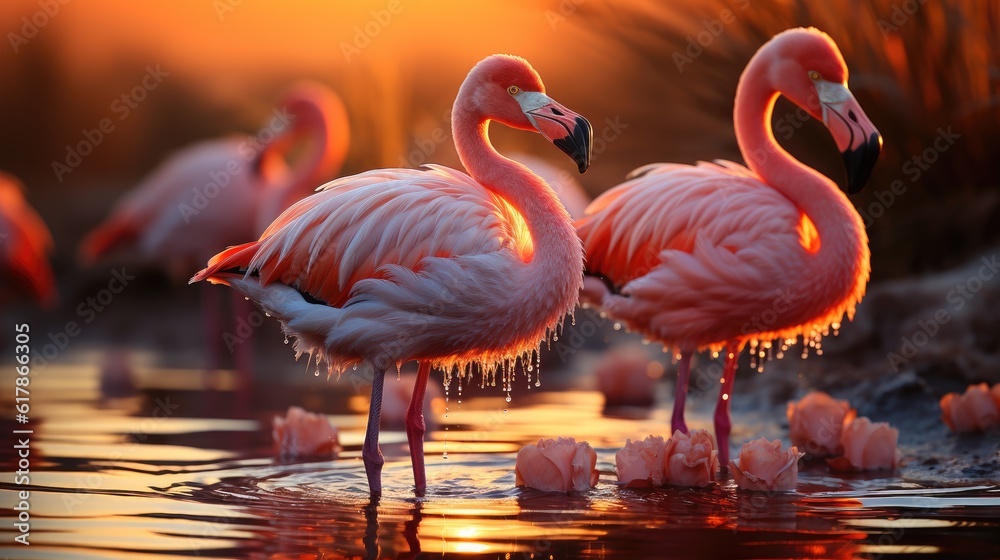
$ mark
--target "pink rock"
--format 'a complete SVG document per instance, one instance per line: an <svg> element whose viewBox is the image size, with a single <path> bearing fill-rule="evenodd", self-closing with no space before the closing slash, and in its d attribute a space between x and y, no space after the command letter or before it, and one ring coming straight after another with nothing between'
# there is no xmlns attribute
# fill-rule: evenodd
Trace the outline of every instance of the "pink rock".
<svg viewBox="0 0 1000 560"><path fill-rule="evenodd" d="M664 472L665 483L670 485L696 487L706 487L716 480L716 474L719 468L719 463L712 435L706 430L691 430L690 436L676 430L666 445L665 453Z"/></svg>
<svg viewBox="0 0 1000 560"><path fill-rule="evenodd" d="M952 393L946 394L941 400L942 420L955 433L983 431L1000 424L1000 383L991 390L985 382L977 385L970 385L964 394Z"/></svg>
<svg viewBox="0 0 1000 560"><path fill-rule="evenodd" d="M856 414L847 401L835 400L825 392L815 391L809 393L799 401L788 404L787 415L789 422L789 436L793 444L811 455L820 457L840 455L842 450L840 441L843 425L853 420Z"/></svg>
<svg viewBox="0 0 1000 560"><path fill-rule="evenodd" d="M596 468L596 451L586 442L577 443L573 438L560 438L554 439L540 439L537 445L526 445L517 453L515 472L517 486L527 486L538 490L560 492L583 491L594 487L597 483L599 474Z"/></svg>
<svg viewBox="0 0 1000 560"><path fill-rule="evenodd" d="M764 437L743 444L738 459L729 462L733 477L740 488L751 490L776 491L794 491L797 483L798 461L804 454L799 452L795 445L784 451L779 440L769 441Z"/></svg>
<svg viewBox="0 0 1000 560"><path fill-rule="evenodd" d="M662 437L650 435L643 440L633 442L627 439L625 447L616 453L616 468L619 482L624 482L628 486L661 486L664 482L664 452L666 444Z"/></svg>
<svg viewBox="0 0 1000 560"><path fill-rule="evenodd" d="M291 406L284 417L276 416L272 422L272 433L276 455L283 459L299 457L319 457L336 456L340 449L337 429L330 422L326 415L312 413L296 406Z"/></svg>
<svg viewBox="0 0 1000 560"><path fill-rule="evenodd" d="M867 470L894 469L898 463L898 454L897 450L898 430L890 427L888 423L881 422L873 423L867 418L863 417L855 419L844 426L841 439L841 443L843 447L843 456L827 461L834 470Z"/></svg>
<svg viewBox="0 0 1000 560"><path fill-rule="evenodd" d="M594 373L598 390L605 396L605 408L628 406L649 407L655 405L655 391L658 380L663 374L663 365L652 359L645 346L637 344L630 344L608 349L601 358L597 365Z"/></svg>

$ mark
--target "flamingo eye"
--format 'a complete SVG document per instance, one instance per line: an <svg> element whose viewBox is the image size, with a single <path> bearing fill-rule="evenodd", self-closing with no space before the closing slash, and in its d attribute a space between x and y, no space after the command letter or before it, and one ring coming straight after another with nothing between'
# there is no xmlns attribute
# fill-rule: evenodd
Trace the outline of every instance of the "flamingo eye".
<svg viewBox="0 0 1000 560"><path fill-rule="evenodd" d="M512 85L507 88L508 93L513 96L517 95L520 91L520 90L517 86L513 85Z"/></svg>
<svg viewBox="0 0 1000 560"><path fill-rule="evenodd" d="M814 81L817 81L821 79L821 76L819 72L815 71L810 71L809 74L809 78Z"/></svg>

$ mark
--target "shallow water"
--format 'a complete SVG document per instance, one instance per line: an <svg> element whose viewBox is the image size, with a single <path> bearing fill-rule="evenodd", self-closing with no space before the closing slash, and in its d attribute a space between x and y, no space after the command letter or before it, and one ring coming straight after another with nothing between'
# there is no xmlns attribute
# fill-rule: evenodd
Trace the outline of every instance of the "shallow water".
<svg viewBox="0 0 1000 560"><path fill-rule="evenodd" d="M184 386L201 384L199 371L144 371L134 392L117 398L102 396L96 368L54 366L32 377L31 486L15 486L11 468L15 460L9 445L0 451L4 463L3 544L8 558L391 558L457 556L492 558L829 557L921 556L938 553L976 557L1000 557L1000 489L989 485L934 488L885 473L840 477L821 465L803 465L796 494L774 495L738 491L731 481L706 490L628 489L616 485L612 459L626 438L664 432L668 422L664 409L630 419L603 415L598 393L523 391L509 404L489 391L467 391L460 405L454 397L427 437L428 494L415 499L403 431L383 431L385 497L376 505L370 505L360 453L365 418L358 414L333 415L344 449L338 460L282 464L271 457L269 418L278 412L259 404L270 391L258 388L253 406L237 403L233 391L204 392ZM598 487L582 495L560 495L514 488L514 456L521 445L557 435L571 435L596 447L602 474ZM30 490L30 547L14 545L12 490ZM311 394L313 409L346 410L364 405L351 398ZM19 429L6 401L3 430ZM695 416L690 423L698 428L709 420Z"/></svg>

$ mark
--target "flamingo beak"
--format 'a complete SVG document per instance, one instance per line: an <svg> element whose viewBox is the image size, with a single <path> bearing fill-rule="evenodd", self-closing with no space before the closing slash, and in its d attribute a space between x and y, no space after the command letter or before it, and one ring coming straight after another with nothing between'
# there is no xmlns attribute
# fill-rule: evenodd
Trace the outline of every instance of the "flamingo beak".
<svg viewBox="0 0 1000 560"><path fill-rule="evenodd" d="M541 135L574 160L577 164L580 173L584 173L590 167L592 144L592 126L584 117L568 109L540 92L521 91L515 97L526 117Z"/></svg>
<svg viewBox="0 0 1000 560"><path fill-rule="evenodd" d="M861 108L857 101L846 85L817 79L815 83L822 109L822 120L830 131L843 156L848 176L847 193L852 194L859 192L865 185L870 176L880 153L882 145L882 136Z"/></svg>

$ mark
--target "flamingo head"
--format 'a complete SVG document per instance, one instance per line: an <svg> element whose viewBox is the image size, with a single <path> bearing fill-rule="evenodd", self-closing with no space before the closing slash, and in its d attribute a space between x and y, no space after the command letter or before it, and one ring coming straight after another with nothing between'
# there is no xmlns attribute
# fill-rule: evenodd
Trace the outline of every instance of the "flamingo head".
<svg viewBox="0 0 1000 560"><path fill-rule="evenodd" d="M269 160L284 162L288 155L301 151L302 145L312 143L316 161L310 163L314 168L310 179L323 180L337 172L346 157L349 141L349 121L346 109L340 98L326 86L317 82L303 80L296 83L285 93L280 106L273 111L258 134L262 134L266 128L274 137L264 147L258 159L258 170L267 171Z"/></svg>
<svg viewBox="0 0 1000 560"><path fill-rule="evenodd" d="M770 43L772 57L771 78L777 90L823 123L831 133L844 159L848 177L847 192L852 194L861 190L869 178L882 147L882 136L864 112L847 86L848 72L842 55L833 40L823 32L811 28L790 30L777 35Z"/></svg>
<svg viewBox="0 0 1000 560"><path fill-rule="evenodd" d="M581 174L587 170L591 161L592 126L584 117L548 97L539 76L525 59L508 55L492 55L477 64L466 79L459 93L460 102L456 102L456 110L472 110L485 120L493 120L516 129L536 131L575 161Z"/></svg>

